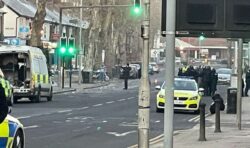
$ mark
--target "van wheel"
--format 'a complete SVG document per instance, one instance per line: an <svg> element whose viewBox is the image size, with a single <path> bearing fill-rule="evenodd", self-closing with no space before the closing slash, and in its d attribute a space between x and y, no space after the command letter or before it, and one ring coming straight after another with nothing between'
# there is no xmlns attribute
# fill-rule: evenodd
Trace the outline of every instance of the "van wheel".
<svg viewBox="0 0 250 148"><path fill-rule="evenodd" d="M13 102L14 104L18 103L18 99L20 98L17 97L13 97Z"/></svg>
<svg viewBox="0 0 250 148"><path fill-rule="evenodd" d="M39 103L41 101L41 97L39 93L38 95L34 97L33 101L36 103Z"/></svg>
<svg viewBox="0 0 250 148"><path fill-rule="evenodd" d="M37 94L34 99L35 104L36 103L39 103L41 100L41 85L39 83Z"/></svg>
<svg viewBox="0 0 250 148"><path fill-rule="evenodd" d="M52 101L53 95L53 88L51 88L50 94L51 95L47 97L47 101Z"/></svg>

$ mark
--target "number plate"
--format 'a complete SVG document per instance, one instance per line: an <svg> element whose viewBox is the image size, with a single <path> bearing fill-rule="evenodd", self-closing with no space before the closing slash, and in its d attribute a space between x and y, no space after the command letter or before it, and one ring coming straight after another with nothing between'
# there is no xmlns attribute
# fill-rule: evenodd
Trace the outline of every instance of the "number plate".
<svg viewBox="0 0 250 148"><path fill-rule="evenodd" d="M184 104L184 101L176 100L174 100L174 104Z"/></svg>

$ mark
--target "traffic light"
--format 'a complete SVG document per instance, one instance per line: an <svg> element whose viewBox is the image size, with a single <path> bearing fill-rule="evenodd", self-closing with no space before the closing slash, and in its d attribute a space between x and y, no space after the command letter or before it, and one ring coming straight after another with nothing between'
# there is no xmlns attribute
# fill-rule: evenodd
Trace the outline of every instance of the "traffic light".
<svg viewBox="0 0 250 148"><path fill-rule="evenodd" d="M134 0L134 5L132 9L132 14L134 15L138 15L136 16L141 15L142 11L141 4L141 0Z"/></svg>
<svg viewBox="0 0 250 148"><path fill-rule="evenodd" d="M68 54L70 55L74 55L76 53L75 44L75 38L71 37L68 39Z"/></svg>
<svg viewBox="0 0 250 148"><path fill-rule="evenodd" d="M67 46L67 38L65 37L61 37L60 40L60 48L59 49L60 55L64 56L66 54Z"/></svg>
<svg viewBox="0 0 250 148"><path fill-rule="evenodd" d="M200 42L201 41L205 39L204 35L200 35L199 38Z"/></svg>

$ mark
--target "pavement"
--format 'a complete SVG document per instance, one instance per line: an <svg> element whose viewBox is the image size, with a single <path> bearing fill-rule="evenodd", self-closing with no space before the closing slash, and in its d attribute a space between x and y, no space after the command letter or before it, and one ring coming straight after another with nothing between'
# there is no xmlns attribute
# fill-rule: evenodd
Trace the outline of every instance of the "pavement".
<svg viewBox="0 0 250 148"><path fill-rule="evenodd" d="M57 94L69 92L78 91L89 89L91 89L100 87L107 86L111 83L117 81L116 79L114 80L113 80L102 82L85 83L77 84L79 83L72 83L71 89L69 85L70 84L65 84L65 87L63 88L59 87L57 84L54 86L53 87L53 94Z"/></svg>
<svg viewBox="0 0 250 148"><path fill-rule="evenodd" d="M206 119L206 141L198 141L199 135L199 124L192 128L193 129L179 131L175 132L174 139L174 148L229 148L249 148L250 146L250 115L249 117L250 111L250 97L243 97L242 100L242 130L238 130L238 127L236 123L236 114L228 114L227 115L226 110L221 112L221 133L216 133L214 132L215 128L215 115L208 116ZM162 139L158 139L158 142L152 143L151 142L150 148L163 148L163 137L160 138Z"/></svg>

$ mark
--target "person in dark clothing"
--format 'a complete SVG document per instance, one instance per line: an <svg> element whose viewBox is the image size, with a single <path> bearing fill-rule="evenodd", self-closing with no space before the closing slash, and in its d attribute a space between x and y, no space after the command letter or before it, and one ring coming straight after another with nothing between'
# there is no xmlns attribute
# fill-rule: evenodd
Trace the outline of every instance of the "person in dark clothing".
<svg viewBox="0 0 250 148"><path fill-rule="evenodd" d="M131 66L130 68L128 63L127 66L123 68L124 70L124 89L128 89L128 81L130 74Z"/></svg>
<svg viewBox="0 0 250 148"><path fill-rule="evenodd" d="M0 124L3 122L6 117L8 113L8 107L6 98L4 89L0 83Z"/></svg>
<svg viewBox="0 0 250 148"><path fill-rule="evenodd" d="M211 104L209 109L210 109L211 114L214 114L215 112L215 100L219 100L220 104L220 109L222 112L225 108L224 100L223 99L219 94L215 94L212 98L213 101L212 104Z"/></svg>
<svg viewBox="0 0 250 148"><path fill-rule="evenodd" d="M243 92L245 91L243 91L245 86L244 81L242 78L242 90L241 94L242 98L244 94Z"/></svg>
<svg viewBox="0 0 250 148"><path fill-rule="evenodd" d="M245 80L246 82L245 92L245 96L248 96L248 91L250 87L250 70L248 70L246 74Z"/></svg>
<svg viewBox="0 0 250 148"><path fill-rule="evenodd" d="M215 92L217 89L218 74L217 74L215 69L212 69L211 72L210 83L211 81L210 86L211 96L214 96Z"/></svg>
<svg viewBox="0 0 250 148"><path fill-rule="evenodd" d="M203 87L205 91L204 92L206 96L209 96L210 94L210 89L209 91L210 87L210 81L209 83L210 79L210 76L211 72L210 67L205 67L202 72L202 87Z"/></svg>
<svg viewBox="0 0 250 148"><path fill-rule="evenodd" d="M138 77L140 80L141 76L141 66L138 71Z"/></svg>
<svg viewBox="0 0 250 148"><path fill-rule="evenodd" d="M178 72L178 76L183 76L182 69L183 68L179 68Z"/></svg>

